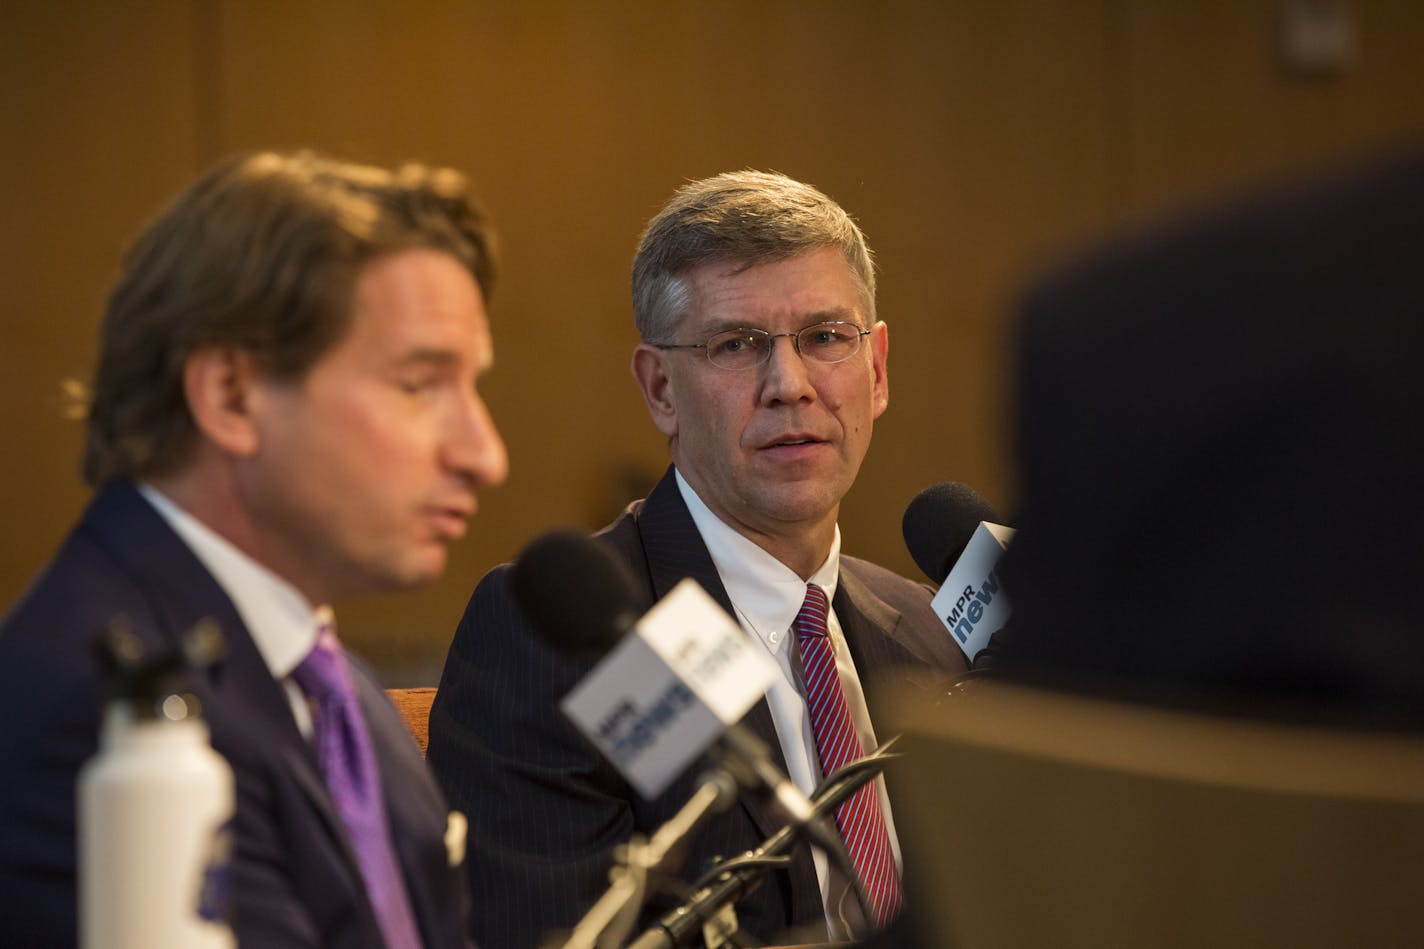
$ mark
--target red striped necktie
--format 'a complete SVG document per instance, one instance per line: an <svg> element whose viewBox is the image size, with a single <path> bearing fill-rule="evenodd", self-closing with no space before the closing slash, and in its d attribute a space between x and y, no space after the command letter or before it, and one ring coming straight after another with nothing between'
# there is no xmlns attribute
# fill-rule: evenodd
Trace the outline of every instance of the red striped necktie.
<svg viewBox="0 0 1424 949"><path fill-rule="evenodd" d="M828 602L823 589L808 583L806 598L795 622L813 734L823 777L866 754L854 727L841 686L827 624ZM897 915L903 902L899 876L874 781L864 785L838 807L835 819L878 924L883 926Z"/></svg>

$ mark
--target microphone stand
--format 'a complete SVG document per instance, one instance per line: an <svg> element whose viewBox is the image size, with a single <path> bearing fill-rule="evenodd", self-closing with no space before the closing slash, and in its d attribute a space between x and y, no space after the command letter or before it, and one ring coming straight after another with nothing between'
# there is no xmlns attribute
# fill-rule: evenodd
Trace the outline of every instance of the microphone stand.
<svg viewBox="0 0 1424 949"><path fill-rule="evenodd" d="M846 765L823 780L811 798L811 812L807 821L797 821L782 827L755 850L717 863L694 885L694 894L688 901L663 916L630 945L628 949L675 949L693 944L705 924L722 907L741 898L771 870L785 868L790 862L789 851L798 833L809 833L813 843L825 851L851 882L865 919L873 918L864 890L838 834L834 834L830 849L811 826L824 823L825 817L862 786L880 773L888 761L899 756L889 752L897 738L892 738L870 754Z"/></svg>
<svg viewBox="0 0 1424 949"><path fill-rule="evenodd" d="M675 847L712 814L724 810L736 799L736 786L731 777L719 770L708 775L688 802L648 840L637 834L618 850L617 862L610 871L610 886L594 906L584 915L563 944L563 949L619 949L636 924L644 899L650 874L660 869Z"/></svg>

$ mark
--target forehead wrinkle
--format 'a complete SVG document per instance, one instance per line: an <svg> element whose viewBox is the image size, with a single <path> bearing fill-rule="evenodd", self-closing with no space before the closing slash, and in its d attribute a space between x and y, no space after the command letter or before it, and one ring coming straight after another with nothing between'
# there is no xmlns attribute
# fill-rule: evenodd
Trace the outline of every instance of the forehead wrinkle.
<svg viewBox="0 0 1424 949"><path fill-rule="evenodd" d="M698 332L709 336L732 330L759 330L765 332L798 332L804 329L827 322L844 322L859 325L858 314L855 309L844 307L833 307L828 309L794 313L791 318L797 321L796 325L780 330L774 327L760 326L749 320L733 318L720 318L700 323Z"/></svg>

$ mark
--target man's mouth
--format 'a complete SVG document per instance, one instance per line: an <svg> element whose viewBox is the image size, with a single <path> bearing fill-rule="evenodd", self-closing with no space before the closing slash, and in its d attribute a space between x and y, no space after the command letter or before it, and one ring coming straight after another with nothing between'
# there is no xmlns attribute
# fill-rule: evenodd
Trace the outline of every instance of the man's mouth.
<svg viewBox="0 0 1424 949"><path fill-rule="evenodd" d="M463 536L467 528L467 522L474 512L474 505L462 503L453 505L439 505L427 509L427 514L437 527L438 531L447 539L457 539Z"/></svg>
<svg viewBox="0 0 1424 949"><path fill-rule="evenodd" d="M820 444L822 440L808 435L792 434L769 442L762 447L767 448L799 447L807 445Z"/></svg>

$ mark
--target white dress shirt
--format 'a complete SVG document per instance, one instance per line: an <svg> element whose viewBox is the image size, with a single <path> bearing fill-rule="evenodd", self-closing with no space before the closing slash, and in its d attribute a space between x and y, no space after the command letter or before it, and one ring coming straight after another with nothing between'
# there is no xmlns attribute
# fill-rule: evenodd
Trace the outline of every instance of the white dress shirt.
<svg viewBox="0 0 1424 949"><path fill-rule="evenodd" d="M792 666L794 623L804 601L808 581L822 588L829 602L834 599L839 573L840 532L837 524L829 555L809 580L802 580L795 572L714 515L679 472L675 472L677 485L732 603L738 621L746 633L765 648L782 673L767 691L766 697L791 781L809 796L822 777L808 709ZM864 748L872 751L877 743L857 671L833 608L827 617L829 634L837 660L837 670L848 709ZM846 936L847 929L838 908L846 893L831 894L832 883L825 858L818 850L812 851L832 939ZM895 859L900 862L899 845L882 779L877 781L878 792Z"/></svg>

